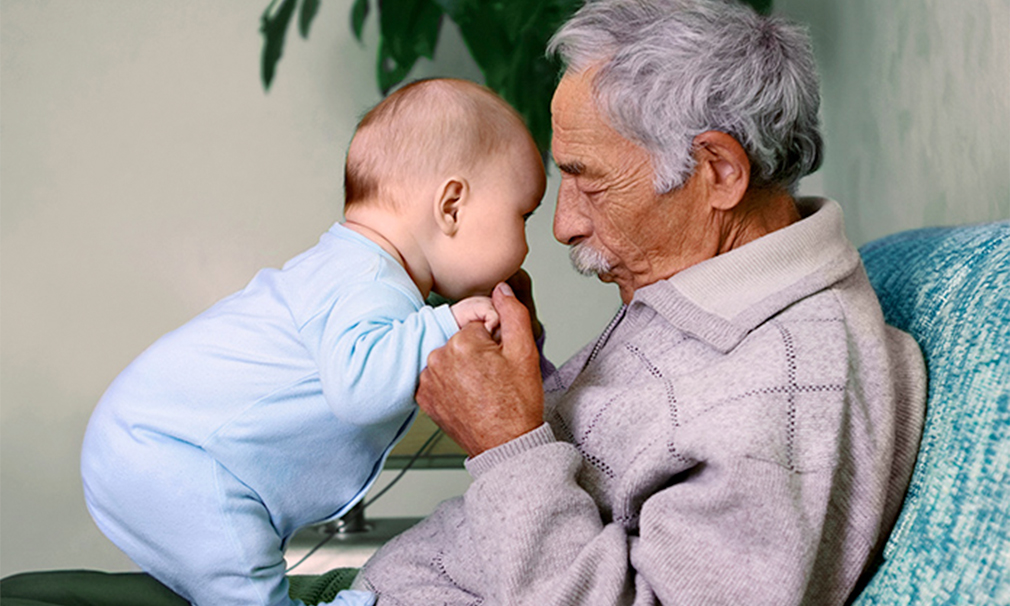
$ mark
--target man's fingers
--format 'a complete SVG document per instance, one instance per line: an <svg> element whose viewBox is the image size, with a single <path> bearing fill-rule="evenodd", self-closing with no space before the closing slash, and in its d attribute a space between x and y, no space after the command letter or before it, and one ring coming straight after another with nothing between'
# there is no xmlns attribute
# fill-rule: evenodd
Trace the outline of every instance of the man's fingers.
<svg viewBox="0 0 1010 606"><path fill-rule="evenodd" d="M536 347L534 342L528 309L514 296L511 288L505 283L498 283L492 294L492 300L499 317L502 349L506 357L511 358L517 355L527 355L531 347L535 351Z"/></svg>
<svg viewBox="0 0 1010 606"><path fill-rule="evenodd" d="M496 310L492 309L485 315L484 326L488 333L493 337L500 323L500 319Z"/></svg>
<svg viewBox="0 0 1010 606"><path fill-rule="evenodd" d="M454 354L465 359L479 351L488 347L498 347L492 338L484 324L480 322L470 322L460 328L458 332L450 338L446 345L431 352L428 357L428 366L444 364L444 359L452 359Z"/></svg>
<svg viewBox="0 0 1010 606"><path fill-rule="evenodd" d="M449 344L454 345L467 347L472 345L481 346L485 346L491 338L484 322L471 322L464 326L450 339Z"/></svg>
<svg viewBox="0 0 1010 606"><path fill-rule="evenodd" d="M539 339L542 332L542 326L537 318L536 308L532 292L532 279L524 269L520 269L513 275L506 282L512 289L516 298L529 310L532 333L535 339Z"/></svg>

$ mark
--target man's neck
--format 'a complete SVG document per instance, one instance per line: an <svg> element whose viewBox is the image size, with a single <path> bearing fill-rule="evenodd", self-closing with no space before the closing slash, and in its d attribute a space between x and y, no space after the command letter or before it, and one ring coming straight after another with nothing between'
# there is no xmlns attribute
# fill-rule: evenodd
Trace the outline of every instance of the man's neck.
<svg viewBox="0 0 1010 606"><path fill-rule="evenodd" d="M698 222L705 227L684 233L686 237L675 240L675 253L657 259L648 272L643 272L625 279L601 278L605 280L618 282L622 299L626 304L631 301L637 289L673 275L687 268L734 249L739 248L763 236L796 222L801 218L794 199L785 190L752 190L731 210L708 215L703 222Z"/></svg>
<svg viewBox="0 0 1010 606"><path fill-rule="evenodd" d="M787 192L780 190L757 189L748 193L747 197L738 204L726 217L721 230L717 254L721 254L740 247L761 237L799 221L801 217L794 198Z"/></svg>

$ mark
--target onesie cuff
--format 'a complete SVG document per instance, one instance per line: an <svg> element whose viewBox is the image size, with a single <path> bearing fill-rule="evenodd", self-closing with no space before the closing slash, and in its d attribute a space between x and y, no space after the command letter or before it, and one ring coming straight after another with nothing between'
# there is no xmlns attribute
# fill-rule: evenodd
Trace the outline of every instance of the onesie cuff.
<svg viewBox="0 0 1010 606"><path fill-rule="evenodd" d="M549 424L545 423L539 427L512 440L466 460L465 464L466 468L474 480L500 463L524 452L540 446L556 442L556 438Z"/></svg>
<svg viewBox="0 0 1010 606"><path fill-rule="evenodd" d="M444 304L434 308L433 309L434 316L445 335L447 340L458 332L459 328L448 304Z"/></svg>

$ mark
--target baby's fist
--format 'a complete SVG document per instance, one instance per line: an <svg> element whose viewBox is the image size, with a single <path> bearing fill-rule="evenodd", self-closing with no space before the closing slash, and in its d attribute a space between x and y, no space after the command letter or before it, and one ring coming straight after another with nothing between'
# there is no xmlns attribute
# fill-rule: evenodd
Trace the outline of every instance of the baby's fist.
<svg viewBox="0 0 1010 606"><path fill-rule="evenodd" d="M463 299L450 307L457 324L461 328L471 322L481 322L490 335L494 335L495 331L499 325L499 316L493 305L490 297L484 296L474 296Z"/></svg>

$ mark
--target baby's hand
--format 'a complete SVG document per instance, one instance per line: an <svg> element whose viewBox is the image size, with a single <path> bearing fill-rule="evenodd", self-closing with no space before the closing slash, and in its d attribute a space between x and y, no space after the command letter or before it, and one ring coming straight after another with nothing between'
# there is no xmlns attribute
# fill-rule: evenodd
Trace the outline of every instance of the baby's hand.
<svg viewBox="0 0 1010 606"><path fill-rule="evenodd" d="M472 296L464 299L452 305L451 310L458 326L462 327L471 322L481 322L490 335L494 335L499 323L499 316L493 305L490 297L484 296Z"/></svg>

